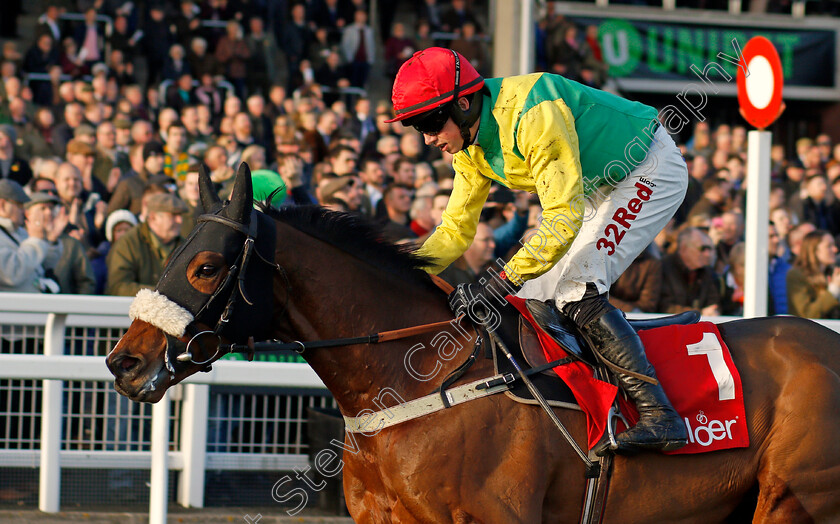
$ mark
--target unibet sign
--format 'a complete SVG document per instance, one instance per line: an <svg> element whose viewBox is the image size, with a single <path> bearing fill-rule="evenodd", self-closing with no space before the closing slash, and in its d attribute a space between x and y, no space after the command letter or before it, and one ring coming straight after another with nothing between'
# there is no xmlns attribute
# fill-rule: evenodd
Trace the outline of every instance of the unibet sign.
<svg viewBox="0 0 840 524"><path fill-rule="evenodd" d="M729 49L733 39L743 43L759 33L769 39L780 53L785 82L791 84L818 86L834 86L834 32L825 30L746 29L699 24L674 24L636 20L600 19L593 17L573 17L579 25L598 25L598 32L604 59L609 67L609 74L614 77L626 77L668 79L691 78L691 65L702 65L716 60L718 52ZM723 64L729 74L734 75L737 69L734 64Z"/></svg>

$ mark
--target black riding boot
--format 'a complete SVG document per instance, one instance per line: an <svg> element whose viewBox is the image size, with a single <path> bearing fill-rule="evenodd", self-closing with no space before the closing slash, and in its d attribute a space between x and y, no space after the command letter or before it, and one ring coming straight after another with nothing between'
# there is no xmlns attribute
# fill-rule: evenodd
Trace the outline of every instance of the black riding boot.
<svg viewBox="0 0 840 524"><path fill-rule="evenodd" d="M620 385L636 405L640 418L635 426L617 435L616 440L620 450L638 449L671 451L683 447L687 442L687 433L684 423L671 404L661 386L652 384L623 373L617 373ZM647 359L640 339L619 309L612 309L581 327L581 331L591 344L593 349L605 360L634 373L656 379L654 369ZM602 454L608 450L600 450L598 454Z"/></svg>

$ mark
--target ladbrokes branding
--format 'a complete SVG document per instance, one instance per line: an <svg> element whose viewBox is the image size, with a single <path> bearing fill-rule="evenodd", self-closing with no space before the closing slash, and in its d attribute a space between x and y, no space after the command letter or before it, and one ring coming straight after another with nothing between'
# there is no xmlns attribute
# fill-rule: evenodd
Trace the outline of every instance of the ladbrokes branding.
<svg viewBox="0 0 840 524"><path fill-rule="evenodd" d="M737 422L737 418L729 420L709 420L702 410L695 416L695 422L692 426L692 422L688 417L684 417L686 427L690 444L696 443L703 447L707 447L716 441L726 439L733 440L732 427Z"/></svg>

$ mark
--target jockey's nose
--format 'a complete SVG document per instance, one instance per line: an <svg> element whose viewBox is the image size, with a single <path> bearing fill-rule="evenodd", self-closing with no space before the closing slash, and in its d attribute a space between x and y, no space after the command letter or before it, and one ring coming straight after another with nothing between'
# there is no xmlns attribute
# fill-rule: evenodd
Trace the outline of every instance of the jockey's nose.
<svg viewBox="0 0 840 524"><path fill-rule="evenodd" d="M423 136L425 145L430 146L428 145L433 145L436 140L437 140L437 136L435 135L429 135L424 133Z"/></svg>

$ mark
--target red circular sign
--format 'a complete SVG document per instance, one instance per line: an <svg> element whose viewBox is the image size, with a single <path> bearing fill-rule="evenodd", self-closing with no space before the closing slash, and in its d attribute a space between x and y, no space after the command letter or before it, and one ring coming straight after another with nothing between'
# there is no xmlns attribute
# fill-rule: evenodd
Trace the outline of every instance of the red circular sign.
<svg viewBox="0 0 840 524"><path fill-rule="evenodd" d="M743 64L738 68L737 75L738 100L744 117L750 124L759 129L764 129L773 123L779 115L782 101L783 81L782 68L778 53L773 45L766 37L757 36L749 40L743 50L742 55L749 76L745 75Z"/></svg>

